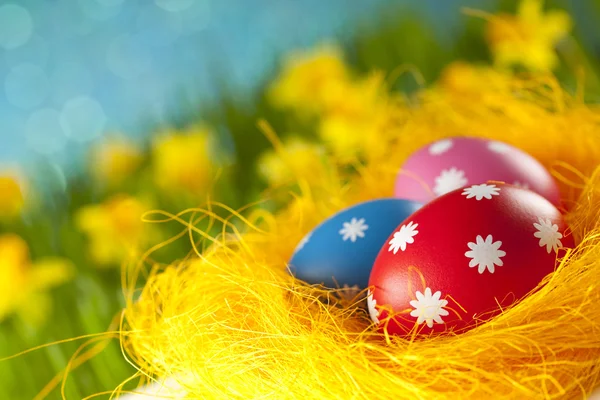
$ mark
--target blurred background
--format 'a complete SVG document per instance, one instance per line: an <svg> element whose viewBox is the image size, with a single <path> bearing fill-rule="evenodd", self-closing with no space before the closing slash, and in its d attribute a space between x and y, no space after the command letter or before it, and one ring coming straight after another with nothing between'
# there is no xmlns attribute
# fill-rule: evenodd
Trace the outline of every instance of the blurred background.
<svg viewBox="0 0 600 400"><path fill-rule="evenodd" d="M409 96L422 85L434 83L449 64L456 61L519 71L540 70L554 73L574 92L583 81L587 101L599 100L600 42L600 0L533 1L385 0L358 1L278 0L0 0L0 359L49 343L118 329L120 311L125 306L121 277L127 267L153 246L182 235L186 230L179 222L151 223L165 217L143 214L151 209L174 213L215 200L237 209L259 199L266 189L286 184L293 178L285 165L273 157L272 145L256 124L261 117L270 123L300 166L325 151L345 156L344 143L330 138L351 135L351 126L370 127L369 110L376 106L368 92L378 72L389 77L393 91ZM89 337L44 348L0 362L0 399L62 398L77 399L112 390L136 371L122 356L118 341ZM348 86L356 96L351 122L322 112L317 83L327 80ZM152 252L152 263L170 263L192 253L190 239L182 238ZM511 39L489 24L491 16L502 16L521 36ZM529 49L529 58L511 53L512 39ZM219 232L218 223L203 226L211 235ZM63 374L67 366L74 368L65 381ZM84 358L72 358L79 349Z"/></svg>

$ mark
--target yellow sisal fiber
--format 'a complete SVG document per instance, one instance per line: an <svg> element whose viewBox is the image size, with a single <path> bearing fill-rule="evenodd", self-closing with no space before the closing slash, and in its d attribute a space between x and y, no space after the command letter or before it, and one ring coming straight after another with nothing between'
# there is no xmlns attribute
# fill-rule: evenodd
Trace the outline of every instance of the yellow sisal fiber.
<svg viewBox="0 0 600 400"><path fill-rule="evenodd" d="M338 166L335 159L328 160L327 173L319 180L302 178L312 171L294 171L298 180L295 194L287 207L274 215L258 208L245 213L247 220L233 212L222 235L212 240L212 245L196 258L152 269L140 295L130 299L122 327L122 344L127 355L147 380L173 376L192 398L203 399L531 399L582 399L600 384L600 168L600 111L566 94L551 77L520 79L498 74L477 90L446 77L431 89L423 90L416 98L391 105L399 125L381 133L375 156L357 160L353 171ZM566 256L540 288L492 320L462 335L410 340L388 336L373 329L365 311L355 306L361 300L347 301L339 293L308 286L287 274L286 263L300 239L323 219L346 206L368 199L392 195L394 179L400 165L411 153L426 144L448 136L475 136L499 139L524 149L550 168L560 184L572 231L580 245ZM267 127L263 126L284 158L284 152ZM203 215L214 217L209 208Z"/></svg>

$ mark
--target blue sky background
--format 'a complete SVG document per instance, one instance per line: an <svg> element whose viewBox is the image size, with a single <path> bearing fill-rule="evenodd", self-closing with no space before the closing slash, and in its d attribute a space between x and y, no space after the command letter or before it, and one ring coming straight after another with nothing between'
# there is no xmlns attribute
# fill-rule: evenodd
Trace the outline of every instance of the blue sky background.
<svg viewBox="0 0 600 400"><path fill-rule="evenodd" d="M308 46L334 35L349 35L369 21L374 26L383 7L410 5L435 23L436 33L441 41L451 39L460 21L460 7L466 5L488 8L496 1L449 1L429 0L416 2L383 0L219 0L0 0L0 164L27 163L41 156L63 167L91 142L98 140L107 132L122 132L139 136L148 125L139 122L149 120L156 125L169 119L169 113L182 99L199 106L210 101L216 90L210 73L216 62L224 66L230 86L240 90L241 95L256 86L273 65L276 58L285 49ZM574 10L581 15L586 9Z"/></svg>

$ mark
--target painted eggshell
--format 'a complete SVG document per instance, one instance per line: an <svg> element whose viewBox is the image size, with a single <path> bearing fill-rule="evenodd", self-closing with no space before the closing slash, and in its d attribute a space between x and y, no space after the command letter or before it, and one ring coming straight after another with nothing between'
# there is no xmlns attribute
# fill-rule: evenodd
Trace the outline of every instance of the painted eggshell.
<svg viewBox="0 0 600 400"><path fill-rule="evenodd" d="M290 271L297 277L311 284L323 284L327 287L334 288L351 287L358 286L361 290L367 287L374 260L388 237L397 226L401 222L422 206L412 201L391 198L370 201L358 204L343 210L321 223L299 243L289 263Z"/></svg>
<svg viewBox="0 0 600 400"><path fill-rule="evenodd" d="M502 142L470 137L455 137L441 140L419 150L409 157L400 170L395 182L395 196L424 203L444 194L464 186L484 183L491 180L504 182L528 189L538 193L556 205L560 205L560 193L556 183L546 168L530 155L517 148Z"/></svg>
<svg viewBox="0 0 600 400"><path fill-rule="evenodd" d="M370 278L371 292L368 297L369 311L372 319L383 327L382 320L388 317L388 333L402 335L413 333L426 334L469 329L499 312L499 306L505 307L520 299L536 287L545 276L554 270L559 249L565 247L572 248L574 244L560 211L547 200L532 191L496 182L489 182L454 191L436 199L403 221L389 238L377 257Z"/></svg>

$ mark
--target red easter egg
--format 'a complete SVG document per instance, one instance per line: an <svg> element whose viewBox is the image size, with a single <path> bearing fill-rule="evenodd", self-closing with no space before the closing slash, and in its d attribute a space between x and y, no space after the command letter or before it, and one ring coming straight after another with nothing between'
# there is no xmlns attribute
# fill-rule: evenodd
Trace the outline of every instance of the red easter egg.
<svg viewBox="0 0 600 400"><path fill-rule="evenodd" d="M529 190L496 182L489 182L456 190L436 199L410 216L396 229L378 255L370 276L368 304L371 317L383 329L385 324L390 334L407 335L416 331L421 334L457 332L471 328L500 312L500 308L510 305L534 289L546 275L554 271L558 249L574 247L573 238L566 232L567 226L559 210L545 198Z"/></svg>

